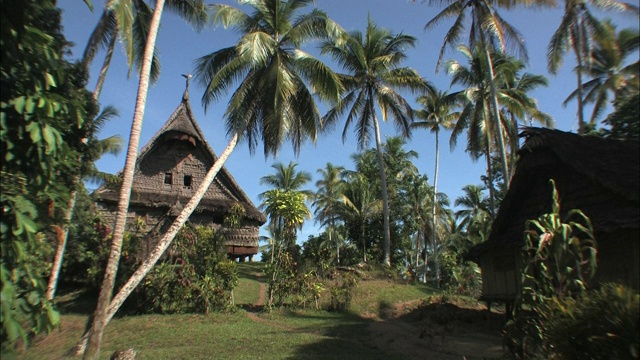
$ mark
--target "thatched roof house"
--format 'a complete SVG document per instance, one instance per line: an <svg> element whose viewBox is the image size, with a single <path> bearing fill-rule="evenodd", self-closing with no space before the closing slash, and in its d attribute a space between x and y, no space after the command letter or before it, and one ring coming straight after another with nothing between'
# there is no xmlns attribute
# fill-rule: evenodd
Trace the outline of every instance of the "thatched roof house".
<svg viewBox="0 0 640 360"><path fill-rule="evenodd" d="M483 279L483 298L490 301L509 301L514 299L520 289L521 253L524 243L523 237L525 222L551 211L551 187L548 180L554 179L560 196L561 211L565 213L572 209L580 209L591 219L598 247L598 268L595 280L600 282L609 281L623 282L638 288L640 271L639 254L640 232L640 162L638 142L615 140L592 136L583 136L551 129L529 128L520 134L526 139L521 150L514 175L494 223L488 240L472 249L468 257L480 265Z"/></svg>
<svg viewBox="0 0 640 360"><path fill-rule="evenodd" d="M162 234L180 212L183 204L188 202L217 157L207 142L193 115L189 101L188 87L179 105L163 126L140 151L136 164L127 224L131 227L142 219L145 227L147 243L143 252L148 253L158 239L158 234ZM217 175L199 205L189 219L191 223L209 226L219 229L222 225L224 218L235 203L241 204L245 210L245 217L240 228L226 231L228 252L230 256L242 259L246 256L250 257L258 252L259 227L266 222L265 216L253 204L224 166ZM109 224L114 224L119 190L104 186L95 191L97 208L102 212Z"/></svg>

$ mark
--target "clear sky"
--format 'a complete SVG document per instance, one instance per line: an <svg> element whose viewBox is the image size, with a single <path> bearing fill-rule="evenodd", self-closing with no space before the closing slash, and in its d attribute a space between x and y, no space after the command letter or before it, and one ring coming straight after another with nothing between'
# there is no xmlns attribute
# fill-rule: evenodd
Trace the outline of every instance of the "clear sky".
<svg viewBox="0 0 640 360"><path fill-rule="evenodd" d="M452 20L443 22L428 31L423 26L442 9L417 0L413 3L407 0L317 0L316 5L347 30L364 30L368 14L377 25L390 29L394 33L404 33L418 38L417 48L408 50L408 58L404 65L412 67L439 89L446 90L450 88L450 79L443 70L435 73L435 67L445 34L452 24ZM159 81L149 90L140 143L142 147L166 121L180 103L186 80L179 75L193 72L194 59L233 44L239 39L234 31L209 26L198 34L174 14L164 11L157 43L162 70ZM546 68L546 49L552 34L558 28L563 10L559 7L555 9L500 11L501 15L524 36L529 53L529 65L526 72L548 76L550 85L530 94L537 99L541 110L550 114L555 120L557 129L575 132L577 128L576 102L563 107L562 102L576 87L576 78L572 71L575 64L572 54L568 53L557 76L549 75ZM291 161L299 163L297 170L306 170L314 176L309 188L315 190L316 171L328 162L351 169L355 168L349 156L357 151L357 143L352 135L342 142L342 127L337 127L333 132L319 137L316 144L304 144L299 157L295 157L290 146L285 146L277 157L267 159L260 153L250 156L246 142L239 144L225 165L237 182L257 206L260 202L257 195L268 189L259 184L260 177L273 173L272 164L277 161L287 164ZM107 124L99 136L104 137L118 134L128 141L138 83L135 73L128 79L126 62L122 49L117 49L100 99L101 105L114 105L119 111L121 116ZM481 184L480 177L484 172L484 160L473 163L464 151L466 140L460 137L456 150L449 152L449 133L444 131L441 135L439 191L446 193L452 202L462 193L461 188L468 184ZM92 13L81 0L58 0L58 6L62 8L64 32L68 40L74 42L72 58L80 58L85 45L102 12L103 0L93 0L95 8ZM228 99L212 105L205 114L200 99L204 90L193 80L190 89L191 105L197 120L214 152L219 155L228 143L222 118ZM405 149L419 152L419 158L414 161L421 173L427 174L432 183L434 164L434 136L427 131L416 130ZM124 167L125 152L116 157L108 155L98 162L98 169L114 174ZM619 29L638 26L638 16L595 12L599 18L612 18ZM104 53L99 52L93 64L88 88L93 91ZM318 232L317 226L310 219L299 236L300 241ZM395 136L394 126L390 123L382 126L383 136ZM251 11L231 0L210 3L226 3ZM445 60L455 57L456 50L447 50ZM314 51L316 44L312 44L305 50ZM631 0L632 5L638 6L638 0ZM407 99L413 100L414 95L406 94ZM591 114L588 107L584 114Z"/></svg>

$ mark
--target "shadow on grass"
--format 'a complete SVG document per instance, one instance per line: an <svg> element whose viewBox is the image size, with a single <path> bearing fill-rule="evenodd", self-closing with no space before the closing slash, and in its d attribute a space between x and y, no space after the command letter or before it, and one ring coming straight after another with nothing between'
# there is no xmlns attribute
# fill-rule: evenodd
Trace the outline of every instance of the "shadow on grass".
<svg viewBox="0 0 640 360"><path fill-rule="evenodd" d="M263 270L266 264L262 262L243 262L238 264L238 272L239 278L243 278L260 282L264 282Z"/></svg>
<svg viewBox="0 0 640 360"><path fill-rule="evenodd" d="M504 322L504 315L489 311L480 307L476 308L467 308L448 303L424 303L396 317L383 319L367 319L352 313L345 313L326 315L322 313L314 314L293 314L289 316L313 319L327 319L327 326L300 327L301 331L321 333L322 340L299 347L292 359L461 359L501 359L504 355L500 333ZM389 314L392 305L381 301L379 314Z"/></svg>

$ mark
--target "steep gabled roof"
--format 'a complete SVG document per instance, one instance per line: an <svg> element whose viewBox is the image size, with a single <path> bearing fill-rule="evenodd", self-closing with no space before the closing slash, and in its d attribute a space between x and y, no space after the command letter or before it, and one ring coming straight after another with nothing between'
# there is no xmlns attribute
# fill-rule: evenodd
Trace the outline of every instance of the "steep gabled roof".
<svg viewBox="0 0 640 360"><path fill-rule="evenodd" d="M561 211L565 213L575 208L580 209L589 217L596 232L610 232L623 229L638 229L640 224L640 144L636 141L615 140L594 136L584 136L556 130L540 128L527 128L519 135L526 139L522 149L518 152L519 157L514 175L496 218L493 223L489 239L473 248L467 256L471 259L477 259L485 253L498 247L522 247L524 227L527 220L535 219L551 210L551 187L549 180L554 178L560 197Z"/></svg>
<svg viewBox="0 0 640 360"><path fill-rule="evenodd" d="M189 141L194 147L201 147L211 163L215 163L218 158L206 140L202 131L195 119L189 102L188 81L187 86L179 105L166 122L152 137L146 145L140 150L136 163L136 172L140 172L139 166L148 156L152 156L153 150L159 143L170 138ZM234 202L231 198L237 199L245 209L247 218L263 223L267 221L263 213L259 211L223 165L212 184L217 184L221 191L227 193L228 198L214 199L203 198L194 212L196 213L205 211L225 214L224 209L230 208ZM189 197L139 191L132 189L131 203L151 207L170 207L172 213L181 210L182 205L188 203ZM102 186L94 192L99 200L118 201L119 191Z"/></svg>

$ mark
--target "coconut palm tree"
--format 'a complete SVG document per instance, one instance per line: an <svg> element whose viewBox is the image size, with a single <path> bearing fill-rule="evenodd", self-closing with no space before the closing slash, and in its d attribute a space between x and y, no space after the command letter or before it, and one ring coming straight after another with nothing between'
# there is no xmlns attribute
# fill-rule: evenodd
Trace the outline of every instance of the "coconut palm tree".
<svg viewBox="0 0 640 360"><path fill-rule="evenodd" d="M629 56L635 56L640 45L638 29L624 29L616 34L616 27L607 19L601 25L601 32L594 37L595 45L588 63L581 71L592 79L581 85L584 92L583 104L593 103L594 107L590 120L590 126L594 127L598 118L610 103L609 94L613 94L612 102L616 101L618 97L627 94L633 88L637 89L640 84L640 62L627 63ZM565 99L564 105L578 97L578 88Z"/></svg>
<svg viewBox="0 0 640 360"><path fill-rule="evenodd" d="M97 359L99 355L104 329L110 318L108 311L120 257L133 179L134 168L137 158L137 152L149 84L152 58L165 0L157 0L151 20L140 73L140 77L136 102L123 174L123 178L118 203L110 253L103 282L101 286L96 308L89 333L86 351L82 351L85 359ZM80 350L84 350L84 335Z"/></svg>
<svg viewBox="0 0 640 360"><path fill-rule="evenodd" d="M468 185L463 188L464 195L455 199L454 206L462 208L454 213L459 222L459 226L465 229L470 236L479 237L481 241L486 241L491 223L491 218L487 204L487 199L483 193L483 187L476 185Z"/></svg>
<svg viewBox="0 0 640 360"><path fill-rule="evenodd" d="M577 87L575 97L578 103L577 115L578 119L578 134L584 134L585 128L583 109L584 103L582 74L592 53L593 36L599 36L603 31L601 23L591 13L589 6L604 10L627 11L637 13L639 7L614 0L603 1L595 0L564 0L564 15L558 28L551 37L547 52L548 68L550 73L556 74L559 69L565 54L571 48L576 58Z"/></svg>
<svg viewBox="0 0 640 360"><path fill-rule="evenodd" d="M340 213L343 221L353 223L357 227L359 239L353 239L356 241L361 240L363 248L363 262L367 262L367 248L366 229L371 219L379 215L380 211L383 206L381 201L376 198L369 182L362 174L355 172L345 172L344 200L341 204Z"/></svg>
<svg viewBox="0 0 640 360"><path fill-rule="evenodd" d="M517 30L502 18L496 8L497 6L509 9L519 4L526 5L552 5L553 0L517 1L473 0L446 0L448 5L425 25L425 29L433 27L446 18L455 17L454 23L447 33L440 51L436 68L437 72L441 64L445 49L449 46L458 46L466 24L467 12L470 12L471 21L468 45L472 49L477 47L485 53L484 59L487 63L485 68L488 72L489 108L492 120L496 129L497 148L501 155L503 170L507 184L510 178L510 172L504 137L504 133L499 114L499 106L494 79L494 67L491 53L498 48L500 52L504 52L507 46L513 46L517 54L527 61L527 54L523 38ZM439 5L444 1L438 0L429 0L430 5Z"/></svg>
<svg viewBox="0 0 640 360"><path fill-rule="evenodd" d="M291 162L286 166L280 162L276 162L271 166L276 170L275 174L272 174L261 177L260 182L261 185L267 185L285 191L294 191L302 193L308 201L313 198L313 192L309 190L303 190L299 189L311 181L311 174L306 171L297 171L296 168L298 164ZM264 192L258 195L262 199L264 196Z"/></svg>
<svg viewBox="0 0 640 360"><path fill-rule="evenodd" d="M82 61L87 70L100 48L106 49L106 53L93 94L95 100L99 98L112 58L115 45L118 38L122 43L130 71L134 66L141 69L142 56L146 42L153 10L149 5L142 0L108 0L104 10L96 26L90 36L84 51ZM206 23L207 17L206 6L203 0L166 0L166 9L178 15L199 31ZM159 76L160 68L157 51L154 51L151 69L151 83L155 82Z"/></svg>
<svg viewBox="0 0 640 360"><path fill-rule="evenodd" d="M321 225L326 227L326 231L328 235L328 241L331 242L333 237L336 241L336 261L338 266L340 262L340 239L336 234L336 225L339 219L339 208L344 196L343 193L344 181L340 176L344 169L342 166L335 166L329 162L325 167L317 170L321 177L316 183L317 191L314 197L313 207L315 208L314 214L316 219Z"/></svg>
<svg viewBox="0 0 640 360"><path fill-rule="evenodd" d="M288 1L257 1L250 3L256 12L252 17L238 9L225 5L211 5L213 22L242 29L244 33L236 46L204 57L198 61L196 73L207 86L203 101L206 106L224 93L235 80L244 78L231 99L225 116L230 142L206 174L200 186L150 254L124 285L110 303L100 303L94 322L99 321L100 325L92 326L90 333L86 333L76 346L76 352L82 351L89 334L93 337L94 329L102 329L166 250L175 236L192 213L240 139L249 140L250 149L254 149L258 138L264 139L265 155L276 154L285 139L292 141L295 150L299 151L302 141L308 138L315 138L320 117L313 98L303 79L307 79L322 99L337 100L341 89L339 81L330 69L314 58L298 49L298 45L310 40L341 35L341 28L323 13L316 10L298 17L293 21L296 11L308 4L311 0L292 0ZM141 75L141 84L134 118L127 158L123 172L123 182L114 231L114 241L105 277L113 284L121 247L131 187L142 118L152 56L160 18L164 4L164 0L157 0L151 24Z"/></svg>
<svg viewBox="0 0 640 360"><path fill-rule="evenodd" d="M347 132L352 123L356 128L359 149L363 149L368 146L372 133L375 139L379 165L382 192L384 229L384 265L391 266L390 242L389 206L380 127L376 110L377 105L385 122L390 116L403 137L410 137L410 123L413 119L412 111L408 103L396 90L408 90L415 91L427 88L427 84L414 69L399 66L406 57L406 49L415 45L416 38L403 34L393 35L389 30L378 27L369 17L365 33L358 31L351 31L345 44L323 43L322 53L329 54L347 73L340 75L345 89L342 100L324 116L325 127L330 128L336 124L344 113L348 112L343 132L343 142L346 138Z"/></svg>
<svg viewBox="0 0 640 360"><path fill-rule="evenodd" d="M445 92L437 91L419 97L417 101L421 108L415 112L415 116L422 121L413 122L412 127L426 129L435 134L435 163L432 208L432 227L432 239L436 240L437 231L436 230L436 215L439 156L439 133L441 129L452 129L456 121L459 117L460 113L452 110L457 106L458 100L457 94L448 94ZM425 264L426 262L426 252L425 254Z"/></svg>

